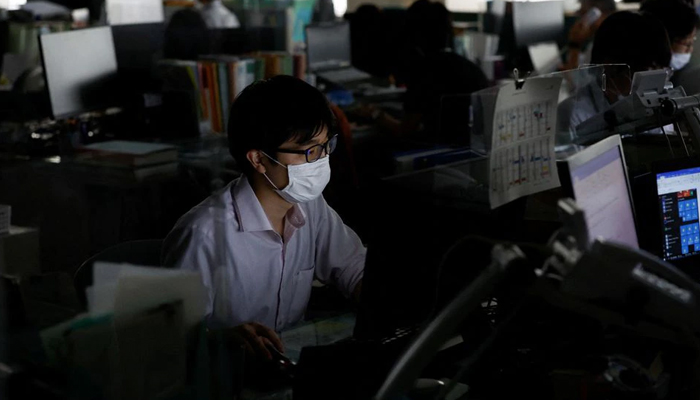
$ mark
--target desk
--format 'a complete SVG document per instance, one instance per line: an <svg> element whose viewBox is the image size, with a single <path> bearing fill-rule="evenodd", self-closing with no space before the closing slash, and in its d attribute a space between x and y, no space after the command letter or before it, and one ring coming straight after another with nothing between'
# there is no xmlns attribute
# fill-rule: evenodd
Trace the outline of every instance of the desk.
<svg viewBox="0 0 700 400"><path fill-rule="evenodd" d="M6 153L0 156L0 203L12 205L14 224L39 228L40 234L42 272L63 271L71 273L89 256L115 244L128 240L164 238L180 216L238 175L228 153L224 136L210 139L194 140L176 143L180 151L180 166L175 173L154 176L145 180L127 179L99 173L94 167L88 167L70 162L70 156L39 158L20 157ZM194 151L208 151L216 157L193 158Z"/></svg>

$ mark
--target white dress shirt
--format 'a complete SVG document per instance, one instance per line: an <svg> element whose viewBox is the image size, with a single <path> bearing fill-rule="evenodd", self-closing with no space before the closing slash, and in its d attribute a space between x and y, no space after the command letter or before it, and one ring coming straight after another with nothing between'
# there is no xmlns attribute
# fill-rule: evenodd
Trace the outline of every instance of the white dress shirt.
<svg viewBox="0 0 700 400"><path fill-rule="evenodd" d="M240 24L238 19L235 14L222 4L221 0L214 0L206 4L202 4L200 11L203 18L208 28L213 29L240 28Z"/></svg>
<svg viewBox="0 0 700 400"><path fill-rule="evenodd" d="M163 253L163 265L171 267L201 271L204 285L208 288L208 322L210 326L230 327L249 322L258 322L279 332L301 321L308 303L314 277L325 283L336 285L345 296L350 296L363 276L366 251L359 238L328 205L323 197L293 207L286 216L284 238L274 231L247 178L241 177L191 210L179 220L164 242Z"/></svg>

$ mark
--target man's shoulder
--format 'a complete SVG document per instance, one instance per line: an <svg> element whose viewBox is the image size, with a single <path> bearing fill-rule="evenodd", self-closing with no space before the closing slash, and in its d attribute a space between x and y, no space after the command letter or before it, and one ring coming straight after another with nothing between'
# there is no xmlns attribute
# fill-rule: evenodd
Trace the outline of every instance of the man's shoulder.
<svg viewBox="0 0 700 400"><path fill-rule="evenodd" d="M233 182L210 196L198 205L194 207L179 219L172 231L180 231L187 230L200 233L204 235L208 235L215 229L223 225L235 227L238 223L231 193L231 189L237 181Z"/></svg>
<svg viewBox="0 0 700 400"><path fill-rule="evenodd" d="M308 222L315 225L319 224L326 220L329 215L329 211L333 210L331 206L328 204L323 196L319 196L319 197L311 201L299 204L299 206L303 211Z"/></svg>

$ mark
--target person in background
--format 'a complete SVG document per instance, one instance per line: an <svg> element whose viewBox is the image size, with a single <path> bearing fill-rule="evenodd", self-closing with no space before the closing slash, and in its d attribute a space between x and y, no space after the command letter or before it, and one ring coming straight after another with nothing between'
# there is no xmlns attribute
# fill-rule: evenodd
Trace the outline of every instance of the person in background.
<svg viewBox="0 0 700 400"><path fill-rule="evenodd" d="M591 46L595 33L606 18L616 11L616 5L614 0L581 0L581 6L577 13L579 17L570 30L568 36L568 45L567 60L563 67L564 70L574 69L583 64L591 63Z"/></svg>
<svg viewBox="0 0 700 400"><path fill-rule="evenodd" d="M442 3L432 3L425 0L418 0L412 7L415 12L409 12L410 25L417 28L412 34L415 59L408 74L406 94L404 104L405 117L400 121L380 109L370 106L360 106L354 112L359 116L370 119L395 137L408 137L420 141L435 142L438 129L441 101L444 95L465 95L488 87L489 83L485 75L478 66L453 51L454 41L451 15Z"/></svg>
<svg viewBox="0 0 700 400"><path fill-rule="evenodd" d="M350 16L345 17L349 20L351 29L351 57L353 66L368 73L372 76L386 78L389 76L389 66L387 50L388 42L382 30L382 10L373 4L363 4Z"/></svg>
<svg viewBox="0 0 700 400"><path fill-rule="evenodd" d="M664 26L654 17L634 12L622 11L610 15L599 27L594 40L592 52L592 65L612 64L605 67L606 90L602 91L600 82L582 87L571 97L558 106L558 127L556 141L559 146L567 145L577 137L576 128L579 124L600 113L609 109L611 105L630 94L632 76L637 72L668 68L671 61L671 47Z"/></svg>
<svg viewBox="0 0 700 400"><path fill-rule="evenodd" d="M338 288L347 297L360 298L366 250L359 238L326 203L322 193L330 179L329 155L336 147L336 122L327 100L321 92L301 80L288 76L278 76L249 86L236 98L231 108L228 129L230 152L243 171L243 175L193 209L180 219L164 241L162 265L201 272L207 292L208 328L219 330L244 346L250 355L259 360L270 359L273 348L281 352L284 348L277 334L303 320L314 278Z"/></svg>
<svg viewBox="0 0 700 400"><path fill-rule="evenodd" d="M690 61L696 36L697 28L700 23L700 18L693 7L683 0L647 0L641 6L640 11L653 16L659 19L666 29L671 44L672 52L671 67L674 71L678 71L687 66Z"/></svg>
<svg viewBox="0 0 700 400"><path fill-rule="evenodd" d="M221 0L200 0L201 4L199 8L202 16L206 24L209 29L227 29L238 28L240 27L240 23L236 15L223 4Z"/></svg>
<svg viewBox="0 0 700 400"><path fill-rule="evenodd" d="M312 22L316 23L331 22L336 19L335 10L333 0L316 0L312 17Z"/></svg>

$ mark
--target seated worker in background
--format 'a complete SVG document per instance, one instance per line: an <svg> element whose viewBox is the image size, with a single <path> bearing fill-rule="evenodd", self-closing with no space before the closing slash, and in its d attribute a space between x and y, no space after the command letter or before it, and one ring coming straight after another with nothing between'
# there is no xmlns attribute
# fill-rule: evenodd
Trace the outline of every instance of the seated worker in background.
<svg viewBox="0 0 700 400"><path fill-rule="evenodd" d="M651 16L632 12L623 11L612 14L600 25L594 40L592 54L592 63L597 65L606 64L622 64L622 66L605 67L606 90L602 92L600 82L593 83L581 88L571 97L558 106L558 127L556 141L558 145L567 145L576 137L575 129L579 124L608 109L611 105L630 94L632 76L637 72L668 68L671 61L671 49L665 29L657 19Z"/></svg>
<svg viewBox="0 0 700 400"><path fill-rule="evenodd" d="M330 178L329 155L335 148L335 121L326 99L319 91L302 81L286 75L251 84L238 96L231 107L228 132L230 152L245 174L194 208L179 220L164 242L163 253L164 265L201 272L204 284L209 290L207 324L213 328L222 328L244 344L248 351L262 358L270 358L269 345L284 351L277 334L302 320L308 303L314 278L337 287L347 297L360 295L366 251L359 238L328 205L321 194Z"/></svg>
<svg viewBox="0 0 700 400"><path fill-rule="evenodd" d="M387 50L388 40L384 36L382 24L382 10L373 4L363 4L351 15L347 17L350 23L351 41L351 57L353 66L363 71L367 72L373 76L386 78L390 75Z"/></svg>
<svg viewBox="0 0 700 400"><path fill-rule="evenodd" d="M226 7L222 2L222 0L199 0L201 4L200 7L200 11L203 18L206 23L208 28L213 29L222 29L239 28L240 24L238 19L235 14Z"/></svg>
<svg viewBox="0 0 700 400"><path fill-rule="evenodd" d="M616 5L614 0L581 0L581 6L577 13L579 17L569 31L568 38L568 43L567 60L561 69L566 70L575 69L581 65L591 63L591 44L596 32L605 19L610 15L616 11Z"/></svg>
<svg viewBox="0 0 700 400"><path fill-rule="evenodd" d="M700 22L700 18L693 7L692 7L682 0L647 0L640 8L641 12L651 15L659 19L666 29L671 44L672 52L672 57L670 65L674 71L678 71L685 67L690 61L696 36L697 27Z"/></svg>
<svg viewBox="0 0 700 400"><path fill-rule="evenodd" d="M415 16L419 22L417 26L418 30L413 33L416 51L422 56L414 63L409 73L404 105L405 117L401 122L374 106L362 106L353 111L358 117L371 119L382 128L397 137L409 137L421 140L432 141L437 133L441 100L443 96L468 94L488 87L488 80L479 67L465 58L453 52L454 43L450 12L440 3L431 3L420 0L410 7L421 12Z"/></svg>

